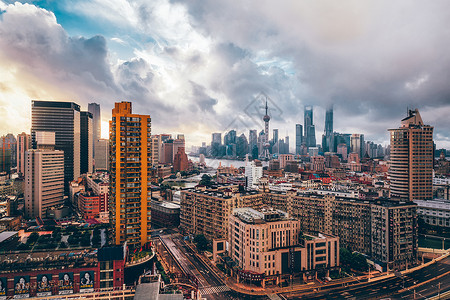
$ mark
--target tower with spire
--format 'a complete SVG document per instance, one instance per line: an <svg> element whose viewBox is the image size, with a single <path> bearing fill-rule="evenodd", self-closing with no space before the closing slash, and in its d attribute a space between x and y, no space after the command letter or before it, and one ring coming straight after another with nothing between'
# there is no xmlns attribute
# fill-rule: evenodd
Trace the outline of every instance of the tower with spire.
<svg viewBox="0 0 450 300"><path fill-rule="evenodd" d="M270 158L270 154L269 150L270 146L269 139L269 125L270 117L268 114L268 105L267 96L265 96L265 114L263 118L264 124L265 122L264 135L263 152L261 156L261 157L265 159L269 159Z"/></svg>

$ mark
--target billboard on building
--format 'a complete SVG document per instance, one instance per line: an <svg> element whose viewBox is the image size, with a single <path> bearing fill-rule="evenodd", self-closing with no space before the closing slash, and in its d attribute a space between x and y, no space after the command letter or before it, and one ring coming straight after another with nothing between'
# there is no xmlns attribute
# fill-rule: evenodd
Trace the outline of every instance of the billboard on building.
<svg viewBox="0 0 450 300"><path fill-rule="evenodd" d="M50 282L52 281L52 275L50 274L39 274L38 276L37 274L37 279L36 296L41 297L46 296L50 296L52 295Z"/></svg>
<svg viewBox="0 0 450 300"><path fill-rule="evenodd" d="M6 300L7 284L7 278L5 277L0 277L0 300Z"/></svg>
<svg viewBox="0 0 450 300"><path fill-rule="evenodd" d="M30 277L28 276L18 276L14 277L14 299L18 299L29 298L30 294L29 295L30 285Z"/></svg>
<svg viewBox="0 0 450 300"><path fill-rule="evenodd" d="M74 284L73 280L74 276L73 277L73 272L66 272L62 273L59 273L59 295L73 294L73 288Z"/></svg>
<svg viewBox="0 0 450 300"><path fill-rule="evenodd" d="M80 293L93 292L94 290L94 271L84 271L80 272Z"/></svg>

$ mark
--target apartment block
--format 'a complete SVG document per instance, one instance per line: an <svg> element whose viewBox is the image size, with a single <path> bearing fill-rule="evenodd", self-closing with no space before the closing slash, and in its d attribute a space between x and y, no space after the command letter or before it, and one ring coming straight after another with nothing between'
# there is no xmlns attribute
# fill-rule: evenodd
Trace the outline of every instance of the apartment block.
<svg viewBox="0 0 450 300"><path fill-rule="evenodd" d="M412 202L382 201L376 201L371 207L372 246L371 257L379 261L386 263L388 270L401 270L406 269L415 265L418 258L417 219L417 205Z"/></svg>
<svg viewBox="0 0 450 300"><path fill-rule="evenodd" d="M262 204L262 196L255 191L240 193L238 191L238 185L227 184L211 186L210 188L200 187L184 190L181 193L180 227L184 232L195 235L199 234L203 234L207 239L211 240L215 238L226 238L228 235L228 219L231 214L233 208L242 207L260 207Z"/></svg>

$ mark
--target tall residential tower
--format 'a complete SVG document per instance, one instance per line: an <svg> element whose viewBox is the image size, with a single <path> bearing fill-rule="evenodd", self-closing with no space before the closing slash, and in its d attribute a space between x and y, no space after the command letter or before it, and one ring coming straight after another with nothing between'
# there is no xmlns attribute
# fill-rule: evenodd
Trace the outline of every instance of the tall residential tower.
<svg viewBox="0 0 450 300"><path fill-rule="evenodd" d="M146 243L150 238L151 209L150 208L151 198L150 193L151 165L151 119L149 115L132 114L131 102L116 103L112 113L112 119L109 125L110 131L110 222L114 238L114 244L119 245L126 242L133 247L137 247Z"/></svg>

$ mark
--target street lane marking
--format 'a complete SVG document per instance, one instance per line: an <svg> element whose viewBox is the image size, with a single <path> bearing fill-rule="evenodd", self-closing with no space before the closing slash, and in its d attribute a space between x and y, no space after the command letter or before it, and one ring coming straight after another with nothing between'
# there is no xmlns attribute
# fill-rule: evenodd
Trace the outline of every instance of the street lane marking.
<svg viewBox="0 0 450 300"><path fill-rule="evenodd" d="M224 292L227 292L231 290L228 286L224 285L220 286L208 287L200 289L200 293L203 295L216 294Z"/></svg>

